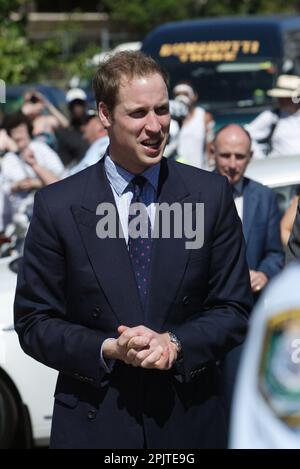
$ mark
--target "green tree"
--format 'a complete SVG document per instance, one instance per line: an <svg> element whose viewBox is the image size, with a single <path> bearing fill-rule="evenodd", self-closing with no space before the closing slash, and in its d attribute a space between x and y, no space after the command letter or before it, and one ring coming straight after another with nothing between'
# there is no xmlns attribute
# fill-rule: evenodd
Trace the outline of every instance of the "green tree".
<svg viewBox="0 0 300 469"><path fill-rule="evenodd" d="M222 0L218 2L215 0L117 0L103 0L104 9L110 14L111 20L117 23L123 31L130 30L141 34L145 34L155 27L166 22L187 19L191 19L197 17L218 16L222 15L278 13L296 13L300 11L300 4L299 0L266 0Z"/></svg>
<svg viewBox="0 0 300 469"><path fill-rule="evenodd" d="M76 58L67 58L63 57L63 45L57 29L57 38L45 40L41 43L35 43L28 38L26 27L27 23L26 6L29 4L24 0L0 0L0 79L4 80L7 85L18 84L43 81L46 82L57 80L66 82L74 73L76 69L84 68L83 65L88 54L94 52L97 47L89 48L82 54L77 54ZM67 30L72 29L72 24L66 24L61 26ZM18 15L13 15L13 13L18 13Z"/></svg>
<svg viewBox="0 0 300 469"><path fill-rule="evenodd" d="M10 21L10 17L12 12L18 11L24 2L21 0L0 0L0 27L4 24Z"/></svg>
<svg viewBox="0 0 300 469"><path fill-rule="evenodd" d="M42 48L31 43L26 36L26 0L0 0L0 48L1 52L0 59L0 78L8 84L17 84L36 80L42 75L43 71L48 71L56 62L59 51L59 47L52 41L45 41ZM13 13L19 13L17 20L13 15Z"/></svg>
<svg viewBox="0 0 300 469"><path fill-rule="evenodd" d="M104 8L110 15L112 21L119 24L122 30L128 30L143 34L144 34L156 26L162 23L188 18L190 9L191 0L129 0L103 0Z"/></svg>
<svg viewBox="0 0 300 469"><path fill-rule="evenodd" d="M245 14L263 14L267 13L271 14L282 13L294 13L300 10L299 0L276 0L276 2L273 0L222 0L220 3L213 0L195 0L194 5L197 14L207 16Z"/></svg>

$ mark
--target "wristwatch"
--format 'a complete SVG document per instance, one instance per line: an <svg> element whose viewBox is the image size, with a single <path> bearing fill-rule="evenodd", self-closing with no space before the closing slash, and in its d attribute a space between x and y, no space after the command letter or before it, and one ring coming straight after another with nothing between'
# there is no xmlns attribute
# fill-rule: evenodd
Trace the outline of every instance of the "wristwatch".
<svg viewBox="0 0 300 469"><path fill-rule="evenodd" d="M182 348L181 343L177 337L176 336L176 335L169 331L168 330L169 337L171 342L175 344L177 349L177 360L180 360L182 357Z"/></svg>

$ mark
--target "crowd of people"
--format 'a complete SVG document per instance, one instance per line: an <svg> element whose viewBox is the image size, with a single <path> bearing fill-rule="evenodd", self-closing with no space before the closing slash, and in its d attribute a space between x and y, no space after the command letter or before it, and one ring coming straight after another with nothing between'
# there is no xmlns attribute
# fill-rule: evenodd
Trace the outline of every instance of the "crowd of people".
<svg viewBox="0 0 300 469"><path fill-rule="evenodd" d="M106 130L99 119L97 109L88 107L87 94L81 88L73 88L66 93L66 102L68 109L67 117L37 90L26 91L20 111L12 115L3 116L0 131L0 152L1 156L0 175L0 233L3 233L17 211L20 201L37 189L78 172L97 162L104 154L109 142ZM215 136L215 122L212 114L199 105L199 97L192 84L187 81L181 81L173 88L170 103L171 118L169 138L164 155L186 164L211 171L216 168L216 159L212 149ZM297 129L300 114L298 100L293 99L300 85L300 78L292 75L282 75L278 78L276 88L269 90L268 94L277 100L278 107L273 110L264 111L245 127L251 138L251 158L268 158L283 155L297 154L299 139ZM298 199L297 195L288 212L281 222L281 234L282 242L286 247Z"/></svg>
<svg viewBox="0 0 300 469"><path fill-rule="evenodd" d="M299 134L295 130L299 122L299 104L293 99L300 83L300 78L282 74L269 94L278 99L278 110L265 112L245 127L233 123L216 130L213 115L198 105L199 98L191 83L184 81L174 87L169 111L167 77L156 63L139 52L123 52L109 59L97 72L93 83L98 110L88 108L86 95L82 89L71 89L66 96L69 112L68 119L36 91L26 93L21 111L4 118L0 135L1 160L0 229L2 233L24 199L44 186L50 186L37 193L24 256L24 266L19 275L15 306L16 328L25 351L40 361L59 370L52 433L52 447L182 448L226 446L228 421L249 313L269 281L283 269L285 261L283 241L287 245L299 199L294 199L288 213L282 221L275 193L270 189L246 177L245 172L251 158L268 158L297 153ZM176 238L154 240L153 244L130 235L131 204L142 201L147 207L147 219L153 229L156 203L172 203L186 199L205 204L204 246L189 253ZM99 202L112 203L117 209L124 240L96 239L95 216ZM289 250L299 252L299 227L296 223Z"/></svg>

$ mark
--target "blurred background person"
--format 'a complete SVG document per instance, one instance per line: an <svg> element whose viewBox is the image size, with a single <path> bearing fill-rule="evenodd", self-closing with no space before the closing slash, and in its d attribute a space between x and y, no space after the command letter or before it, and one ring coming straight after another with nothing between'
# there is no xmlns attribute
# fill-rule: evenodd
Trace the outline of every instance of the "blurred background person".
<svg viewBox="0 0 300 469"><path fill-rule="evenodd" d="M100 158L102 158L109 144L109 140L106 129L103 126L99 118L97 111L93 109L89 109L86 114L86 115L82 117L81 129L84 140L90 145L87 151L80 162L71 169L69 174L71 175L76 173L99 161Z"/></svg>
<svg viewBox="0 0 300 469"><path fill-rule="evenodd" d="M69 169L78 164L88 150L89 144L83 137L81 129L82 120L87 112L88 106L86 93L80 88L71 88L66 95L66 101L69 113L69 127L61 127L57 128L55 133L58 146L57 151L65 167Z"/></svg>
<svg viewBox="0 0 300 469"><path fill-rule="evenodd" d="M238 375L236 390L234 397L230 433L230 448L237 449L300 449L300 323L300 264L294 264L285 269L281 274L272 281L255 307L250 319L248 336L245 343Z"/></svg>
<svg viewBox="0 0 300 469"><path fill-rule="evenodd" d="M72 88L67 92L66 97L66 102L68 106L68 109L70 117L70 124L73 129L80 131L80 127L81 125L82 119L86 114L88 108L87 97L85 91L80 88Z"/></svg>
<svg viewBox="0 0 300 469"><path fill-rule="evenodd" d="M299 154L300 142L300 113L299 106L300 84L300 77L293 75L280 75L277 80L275 88L269 90L267 94L277 100L277 109L273 110L267 110L258 115L254 120L245 127L250 134L253 141L254 158L259 158L294 155Z"/></svg>
<svg viewBox="0 0 300 469"><path fill-rule="evenodd" d="M205 168L208 164L208 145L212 139L214 123L212 115L204 109L197 105L198 95L192 85L188 82L182 81L177 84L173 89L173 96L175 100L183 103L187 106L188 110L187 114L182 121L180 132L178 138L178 143L177 152L181 162L200 168Z"/></svg>
<svg viewBox="0 0 300 469"><path fill-rule="evenodd" d="M11 205L5 185L1 173L1 159L0 162L0 245L1 243L2 236L5 231L6 228L11 221L12 219L12 209Z"/></svg>
<svg viewBox="0 0 300 469"><path fill-rule="evenodd" d="M56 129L60 127L67 127L69 123L68 119L41 93L36 90L32 90L25 93L24 98L24 103L21 108L22 113L30 119L32 124L32 134L34 138L47 144L53 149L57 150L57 143L55 133Z"/></svg>
<svg viewBox="0 0 300 469"><path fill-rule="evenodd" d="M64 168L59 156L46 144L42 142L32 140L32 125L29 119L21 113L16 113L6 117L3 124L8 136L15 142L15 151L9 151L3 156L1 166L3 182L9 187L11 200L14 212L18 211L21 200L28 196L30 192L49 184L58 181L63 174Z"/></svg>
<svg viewBox="0 0 300 469"><path fill-rule="evenodd" d="M0 129L0 248L2 243L6 241L5 232L6 228L12 220L13 212L12 206L9 197L9 187L5 181L3 177L2 170L2 157L9 151L13 152L17 151L17 146L13 140L9 137L4 129ZM0 255L1 257L1 250Z"/></svg>
<svg viewBox="0 0 300 469"><path fill-rule="evenodd" d="M284 256L280 236L280 214L275 193L269 188L244 176L246 170L252 156L251 145L251 137L244 128L236 124L229 124L218 131L212 146L212 151L215 159L216 169L219 174L226 176L232 187L233 195L237 210L243 225L243 231L246 243L246 254L249 267L252 291L254 295L260 292L272 277L280 271L284 264Z"/></svg>

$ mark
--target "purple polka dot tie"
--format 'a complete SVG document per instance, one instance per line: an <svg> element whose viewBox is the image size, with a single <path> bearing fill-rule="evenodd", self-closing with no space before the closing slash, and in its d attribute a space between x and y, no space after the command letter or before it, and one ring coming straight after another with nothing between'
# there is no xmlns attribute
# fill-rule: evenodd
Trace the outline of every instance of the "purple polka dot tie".
<svg viewBox="0 0 300 469"><path fill-rule="evenodd" d="M129 253L136 280L137 285L142 304L144 305L147 296L151 251L151 226L146 207L142 202L141 195L146 179L142 176L137 176L132 179L131 184L133 188L133 197L130 205L128 221L128 245ZM139 208L136 204L141 204Z"/></svg>

